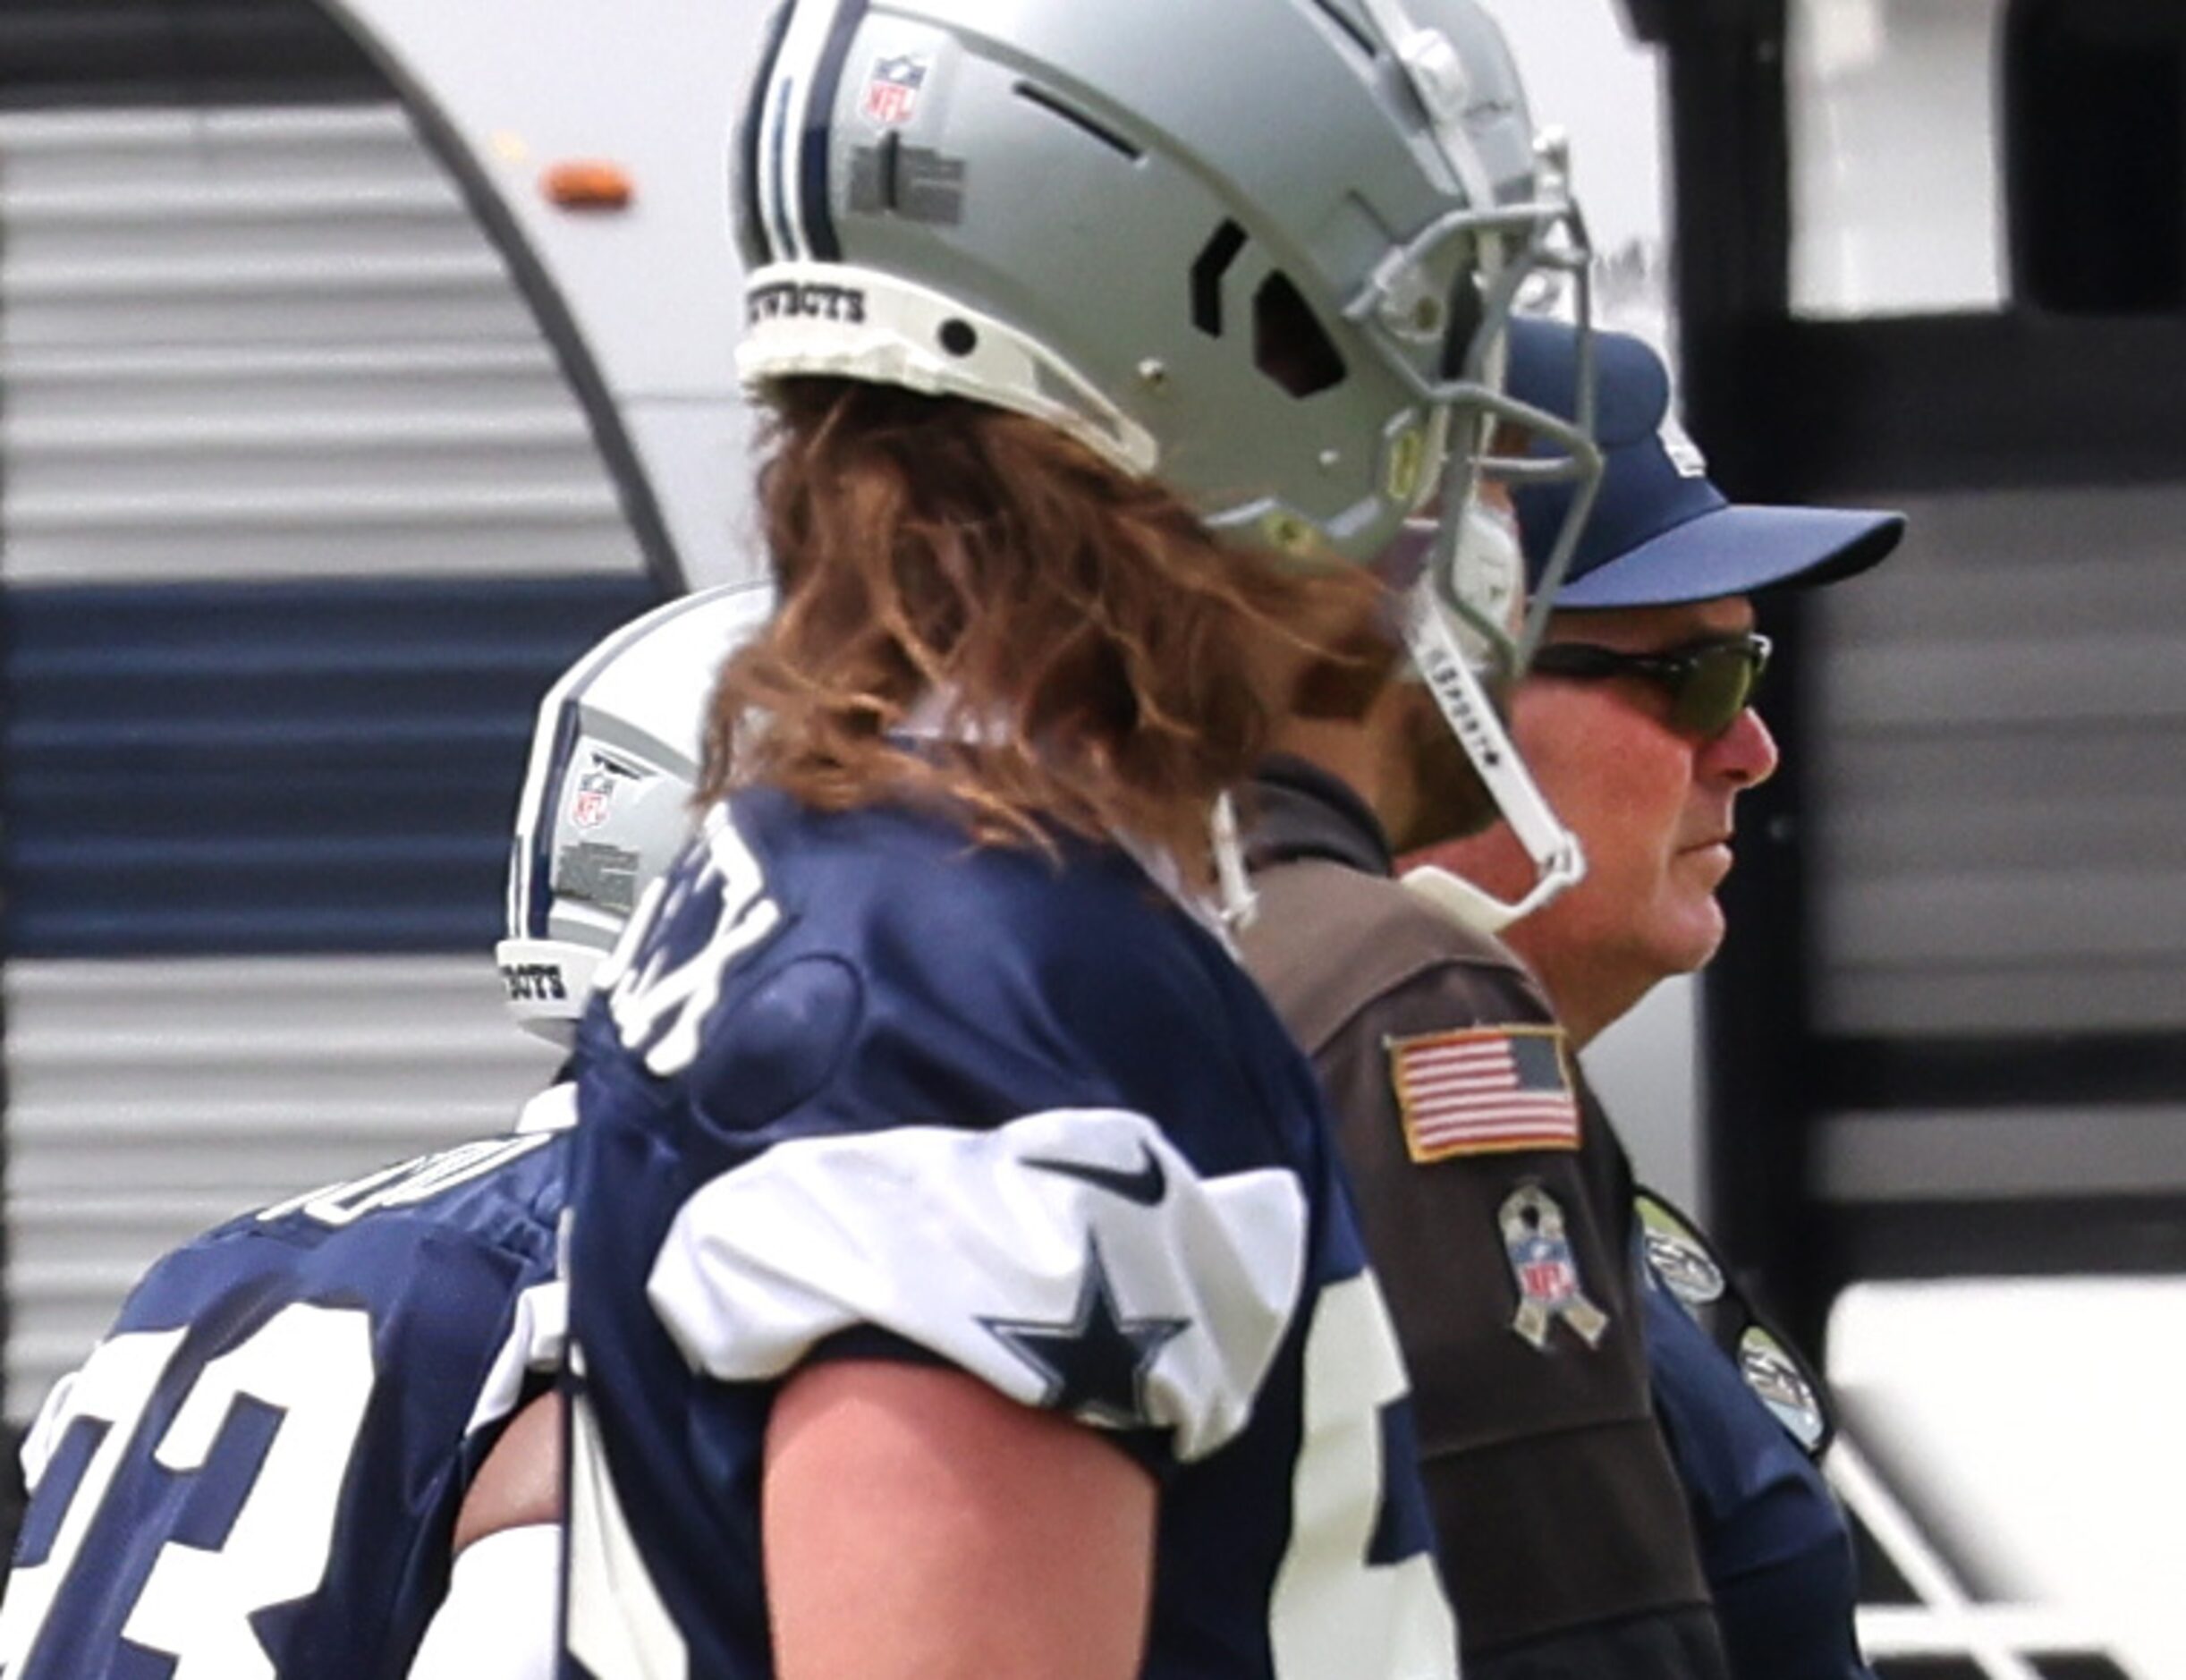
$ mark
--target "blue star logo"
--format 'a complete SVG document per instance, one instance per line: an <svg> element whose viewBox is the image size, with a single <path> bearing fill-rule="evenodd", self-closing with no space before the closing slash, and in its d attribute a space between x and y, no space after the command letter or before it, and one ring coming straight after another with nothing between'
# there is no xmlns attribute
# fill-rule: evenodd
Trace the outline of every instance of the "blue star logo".
<svg viewBox="0 0 2186 1680"><path fill-rule="evenodd" d="M1189 1327L1189 1319L1123 1318L1098 1245L1089 1232L1085 1277L1071 1319L1059 1323L983 1318L979 1321L1046 1383L1040 1404L1103 1425L1126 1429L1149 1426L1144 1387L1162 1348Z"/></svg>

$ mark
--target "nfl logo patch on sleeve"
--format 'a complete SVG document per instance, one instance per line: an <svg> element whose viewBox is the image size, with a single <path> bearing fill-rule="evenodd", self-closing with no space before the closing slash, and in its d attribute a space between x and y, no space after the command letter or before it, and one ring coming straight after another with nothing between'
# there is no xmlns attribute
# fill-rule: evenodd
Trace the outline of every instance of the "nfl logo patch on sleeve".
<svg viewBox="0 0 2186 1680"><path fill-rule="evenodd" d="M1580 1117L1563 1030L1554 1026L1511 1026L1454 1031L1387 1040L1392 1081L1411 1158L1420 1165L1468 1155L1541 1150L1576 1150L1580 1146Z"/></svg>

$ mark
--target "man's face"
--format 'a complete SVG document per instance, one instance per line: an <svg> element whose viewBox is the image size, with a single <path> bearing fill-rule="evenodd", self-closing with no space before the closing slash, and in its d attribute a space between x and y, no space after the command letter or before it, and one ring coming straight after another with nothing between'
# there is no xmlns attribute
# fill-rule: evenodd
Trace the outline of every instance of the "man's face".
<svg viewBox="0 0 2186 1680"><path fill-rule="evenodd" d="M1576 679L1536 673L1520 683L1512 708L1513 739L1549 804L1582 843L1588 867L1584 880L1510 930L1511 942L1538 964L1555 992L1559 972L1629 1003L1665 975L1696 970L1712 957L1724 935L1724 918L1715 893L1731 868L1735 796L1775 772L1776 746L1758 716L1748 708L1720 736L1700 741L1669 726L1669 696L1658 684L1639 676ZM1682 607L1555 614L1546 639L1640 653L1669 652L1752 630L1754 611L1746 598L1733 598ZM1509 830L1500 827L1460 848L1447 862L1505 895L1529 880L1529 872Z"/></svg>

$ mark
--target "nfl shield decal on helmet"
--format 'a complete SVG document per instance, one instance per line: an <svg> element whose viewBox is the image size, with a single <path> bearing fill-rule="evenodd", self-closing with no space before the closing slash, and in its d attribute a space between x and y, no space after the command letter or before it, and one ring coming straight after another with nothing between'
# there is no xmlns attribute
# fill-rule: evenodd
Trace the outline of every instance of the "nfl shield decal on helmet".
<svg viewBox="0 0 2186 1680"><path fill-rule="evenodd" d="M884 126L900 126L909 122L915 112L919 92L928 72L927 62L918 57L907 55L881 58L875 63L867 82L861 103L861 112L868 120Z"/></svg>
<svg viewBox="0 0 2186 1680"><path fill-rule="evenodd" d="M602 767L597 765L580 777L571 801L569 819L575 827L587 829L596 827L608 818L613 802L615 777Z"/></svg>

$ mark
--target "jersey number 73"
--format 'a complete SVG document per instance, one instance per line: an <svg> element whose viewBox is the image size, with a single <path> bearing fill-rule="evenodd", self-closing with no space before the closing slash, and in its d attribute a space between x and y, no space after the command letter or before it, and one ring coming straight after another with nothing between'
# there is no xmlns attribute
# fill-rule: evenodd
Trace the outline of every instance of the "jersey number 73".
<svg viewBox="0 0 2186 1680"><path fill-rule="evenodd" d="M363 1310L290 1303L238 1345L192 1370L178 1362L185 1331L129 1331L106 1339L50 1404L39 1431L48 1448L33 1489L41 1519L28 1534L0 1611L0 1680L30 1680L41 1636L77 1615L69 1587L80 1569L110 1583L118 1566L142 1574L117 1631L72 1629L70 1639L120 1640L174 1659L174 1680L275 1680L276 1669L249 1620L255 1612L311 1594L326 1574L342 1487L375 1380L370 1322ZM274 1409L279 1419L253 1463L239 1470L249 1487L218 1544L200 1547L168 1538L146 1562L115 1540L85 1549L119 1476L204 1476L240 1399ZM173 1416L157 1439L140 1438L157 1402Z"/></svg>

